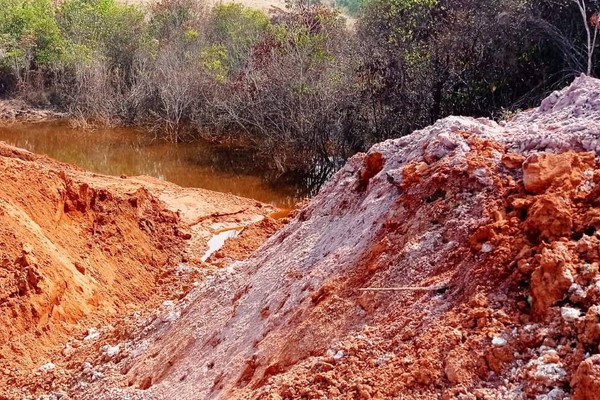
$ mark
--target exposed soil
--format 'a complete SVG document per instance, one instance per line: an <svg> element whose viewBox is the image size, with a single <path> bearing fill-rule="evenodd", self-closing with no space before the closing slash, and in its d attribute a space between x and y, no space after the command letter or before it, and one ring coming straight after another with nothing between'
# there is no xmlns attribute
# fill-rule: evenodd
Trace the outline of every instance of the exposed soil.
<svg viewBox="0 0 600 400"><path fill-rule="evenodd" d="M185 189L147 177L117 178L97 175L0 143L0 309L0 398L18 398L56 390L69 379L71 360L85 361L90 352L95 352L114 337L123 338L128 330L144 321L166 300L176 300L182 297L203 277L211 274L215 267L200 261L208 240L217 230L227 226L252 224L276 210L271 207L248 199L197 189ZM40 375L40 371L62 370L55 380Z"/></svg>
<svg viewBox="0 0 600 400"><path fill-rule="evenodd" d="M204 280L190 293L118 344L126 355L120 360L95 359L88 367L103 374L98 380L81 371L68 393L75 398L94 399L302 398L311 399L397 398L418 399L595 399L599 385L600 315L598 311L600 246L600 168L596 160L599 148L596 99L600 82L582 77L550 102L501 126L491 121L451 117L408 137L379 144L365 154L355 155L318 195L246 261L234 261Z"/></svg>
<svg viewBox="0 0 600 400"><path fill-rule="evenodd" d="M220 203L200 217L189 215L199 205L190 198L177 197L175 187L164 188L157 197L167 204L177 199L182 211L175 222L161 222L149 205L145 215L155 225L173 223L178 229L156 228L170 239L172 251L162 248L167 265L185 249L201 255L209 235L245 225L240 235L208 259L214 263L193 283L194 289L155 308L150 300L142 312L102 328L99 339L75 339L56 365L43 367L30 378L49 397L83 399L495 399L597 399L600 386L600 120L600 81L581 76L566 90L552 94L541 106L501 124L482 119L451 117L406 137L381 143L349 160L312 201L290 216L290 221L244 260L260 241L278 228L277 222L261 218L265 208L250 201L225 210ZM16 270L28 272L28 247L16 242L13 260L25 259ZM28 294L46 281L26 274ZM158 183L147 181L146 197L160 189ZM126 184L115 180L105 186L116 193ZM73 204L89 204L79 187ZM134 239L155 247L150 235ZM78 219L82 225L88 205ZM76 219L65 211L63 218Z"/></svg>
<svg viewBox="0 0 600 400"><path fill-rule="evenodd" d="M241 228L238 236L228 239L221 249L217 250L208 260L211 264L224 266L233 261L238 261L245 260L271 236L275 233L289 221L285 218L281 219L275 219L268 217L259 221Z"/></svg>

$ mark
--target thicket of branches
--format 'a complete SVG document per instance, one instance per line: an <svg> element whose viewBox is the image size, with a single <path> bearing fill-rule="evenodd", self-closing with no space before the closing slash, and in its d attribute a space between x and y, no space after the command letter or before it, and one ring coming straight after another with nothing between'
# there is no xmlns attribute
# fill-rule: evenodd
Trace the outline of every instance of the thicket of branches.
<svg viewBox="0 0 600 400"><path fill-rule="evenodd" d="M348 2L357 17L350 25L339 10L319 4L295 4L286 10L274 9L269 15L237 4L220 4L208 9L194 0L159 0L142 9L113 0L0 0L0 95L26 98L36 104L61 108L84 123L147 126L161 136L174 141L204 137L219 141L231 140L253 148L280 170L312 170L323 174L339 165L344 159L380 140L405 135L450 114L496 117L508 110L532 106L550 91L562 86L579 73L595 74L599 67L594 54L599 24L597 1L571 0L373 0Z"/></svg>

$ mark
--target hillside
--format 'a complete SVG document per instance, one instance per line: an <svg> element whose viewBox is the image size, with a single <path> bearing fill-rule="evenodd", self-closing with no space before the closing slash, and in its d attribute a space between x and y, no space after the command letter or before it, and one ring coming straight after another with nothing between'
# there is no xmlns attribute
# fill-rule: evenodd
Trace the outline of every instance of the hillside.
<svg viewBox="0 0 600 400"><path fill-rule="evenodd" d="M262 219L275 209L255 201L199 189L185 189L148 177L111 177L94 174L0 143L0 312L0 398L19 398L24 394L34 395L64 387L65 381L89 351L97 352L104 345L144 322L164 302L179 299L215 268L212 261L204 262L217 247L211 248L211 240L229 229L253 228L254 237L247 241L243 235L223 250L219 261L245 258L280 222ZM50 381L39 371L62 372Z"/></svg>
<svg viewBox="0 0 600 400"><path fill-rule="evenodd" d="M0 201L3 224L3 299L2 396L8 398L141 399L560 399L596 399L600 383L600 233L600 138L600 81L582 76L561 92L555 92L538 107L499 124L486 119L450 117L403 138L384 142L351 159L316 196L248 258L244 259L265 238L282 226L263 216L275 211L255 202L226 195L183 189L146 178L113 178L98 176L7 146L1 148ZM208 239L237 224L247 225L242 233L205 263L197 258L206 252Z"/></svg>
<svg viewBox="0 0 600 400"><path fill-rule="evenodd" d="M118 362L98 361L104 378L94 381L80 374L72 392L75 398L104 399L288 398L521 399L594 399L600 384L598 286L600 203L599 139L600 81L580 76L570 87L547 98L540 107L520 114L502 125L485 119L450 117L402 139L386 141L351 159L304 209L250 258L217 272L156 320L121 344L129 355Z"/></svg>

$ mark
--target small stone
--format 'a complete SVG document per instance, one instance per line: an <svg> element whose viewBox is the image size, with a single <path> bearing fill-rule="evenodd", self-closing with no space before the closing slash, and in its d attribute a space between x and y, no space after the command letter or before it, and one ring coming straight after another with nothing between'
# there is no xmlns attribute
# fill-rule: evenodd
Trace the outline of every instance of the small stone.
<svg viewBox="0 0 600 400"><path fill-rule="evenodd" d="M74 265L74 266L78 272L82 273L80 274L85 274L86 269L84 265L83 264L79 262L75 262Z"/></svg>
<svg viewBox="0 0 600 400"><path fill-rule="evenodd" d="M500 336L495 336L492 340L492 345L493 345L497 347L502 347L506 345L507 344L507 340L504 338Z"/></svg>
<svg viewBox="0 0 600 400"><path fill-rule="evenodd" d="M489 253L493 250L493 246L489 243L487 242L482 245L481 250L484 253Z"/></svg>
<svg viewBox="0 0 600 400"><path fill-rule="evenodd" d="M561 307L561 315L563 319L567 322L572 322L577 321L580 317L581 312L578 309L570 307Z"/></svg>
<svg viewBox="0 0 600 400"><path fill-rule="evenodd" d="M73 354L75 351L75 349L70 345L72 344L67 343L65 346L65 347L62 352L62 355L68 358L70 358Z"/></svg>
<svg viewBox="0 0 600 400"><path fill-rule="evenodd" d="M83 339L86 341L94 341L100 338L101 334L96 328L90 328L89 327L87 336Z"/></svg>
<svg viewBox="0 0 600 400"><path fill-rule="evenodd" d="M102 354L106 357L110 359L114 357L120 353L120 346L118 345L116 346L106 345L101 348L101 350Z"/></svg>
<svg viewBox="0 0 600 400"><path fill-rule="evenodd" d="M548 394L540 396L545 400L561 400L565 399L566 395L566 394L562 389L558 388L553 388Z"/></svg>
<svg viewBox="0 0 600 400"><path fill-rule="evenodd" d="M36 370L41 373L46 373L51 371L55 369L56 367L55 363L49 362L41 366Z"/></svg>
<svg viewBox="0 0 600 400"><path fill-rule="evenodd" d="M394 356L394 354L392 353L387 353L382 356L378 358L375 364L375 365L379 367L380 366L391 360Z"/></svg>
<svg viewBox="0 0 600 400"><path fill-rule="evenodd" d="M31 254L33 252L33 248L31 244L27 243L24 243L22 247L22 250L24 254Z"/></svg>
<svg viewBox="0 0 600 400"><path fill-rule="evenodd" d="M104 378L104 374L102 372L96 371L92 371L91 380L92 381L96 381L100 380Z"/></svg>
<svg viewBox="0 0 600 400"><path fill-rule="evenodd" d="M336 362L337 361L341 360L345 355L344 351L340 350L333 356L333 358Z"/></svg>
<svg viewBox="0 0 600 400"><path fill-rule="evenodd" d="M174 301L170 300L167 300L163 302L161 306L166 309L167 308L171 308L175 306L175 305Z"/></svg>

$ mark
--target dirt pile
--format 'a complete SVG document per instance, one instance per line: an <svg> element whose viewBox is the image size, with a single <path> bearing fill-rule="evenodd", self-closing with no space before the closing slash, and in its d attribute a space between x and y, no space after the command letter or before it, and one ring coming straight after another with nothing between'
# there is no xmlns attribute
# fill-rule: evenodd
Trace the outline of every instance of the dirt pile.
<svg viewBox="0 0 600 400"><path fill-rule="evenodd" d="M563 91L552 95L538 108L500 125L488 120L452 117L402 139L384 142L351 159L305 208L246 261L231 263L203 281L183 299L164 308L156 318L118 345L128 354L119 360L104 359L91 366L83 366L69 393L76 398L101 399L295 398L514 399L594 399L600 386L600 271L600 225L599 106L600 81L583 77ZM102 378L92 379L88 368L102 371Z"/></svg>
<svg viewBox="0 0 600 400"><path fill-rule="evenodd" d="M163 302L181 299L203 276L210 275L215 268L201 261L201 255L207 251L207 242L216 230L232 225L243 226L254 223L273 212L273 208L248 199L196 189L185 189L149 178L116 178L97 175L0 143L0 398L18 398L57 391L68 384L72 370L94 356L117 351L110 345L124 339L135 326L142 325Z"/></svg>

